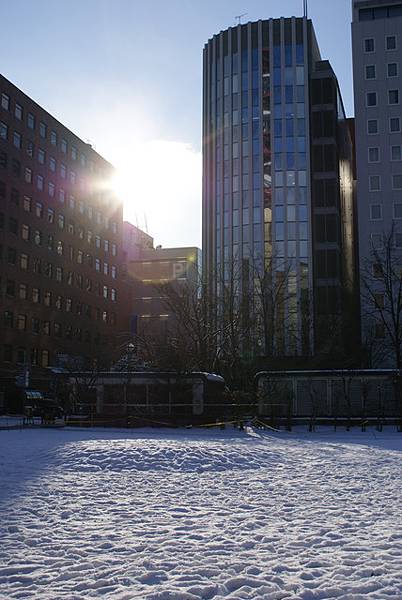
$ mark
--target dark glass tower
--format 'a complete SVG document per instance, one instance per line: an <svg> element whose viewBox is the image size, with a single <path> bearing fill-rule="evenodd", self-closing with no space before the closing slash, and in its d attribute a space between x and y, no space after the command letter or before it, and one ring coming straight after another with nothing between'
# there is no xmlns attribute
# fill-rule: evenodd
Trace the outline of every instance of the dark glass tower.
<svg viewBox="0 0 402 600"><path fill-rule="evenodd" d="M323 312L339 324L344 310L341 290L347 282L352 293L354 286L354 256L345 246L345 228L353 232L353 210L352 143L334 73L327 62L322 62L311 21L295 17L260 21L230 28L209 40L204 49L203 136L203 244L204 270L220 301L229 285L246 307L250 350L268 355L311 355L322 342L318 338L317 319ZM324 133L318 129L314 138L312 128L313 119L331 121L321 163L316 163L316 145L322 145ZM326 103L318 95L313 109L312 86L318 72L318 80L325 79ZM323 201L315 179L330 179L328 206ZM334 218L327 230L325 219L316 217L331 214ZM321 197L313 204L317 194Z"/></svg>

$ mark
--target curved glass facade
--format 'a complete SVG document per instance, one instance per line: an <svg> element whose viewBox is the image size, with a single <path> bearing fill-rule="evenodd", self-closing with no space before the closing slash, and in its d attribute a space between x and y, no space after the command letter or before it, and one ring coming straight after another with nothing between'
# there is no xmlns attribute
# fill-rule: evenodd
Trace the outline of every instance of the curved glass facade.
<svg viewBox="0 0 402 600"><path fill-rule="evenodd" d="M260 21L228 29L210 39L204 50L204 89L203 128L204 150L203 207L203 241L206 272L214 278L218 297L233 278L238 282L236 289L240 296L247 294L250 314L254 324L254 343L267 354L267 341L258 325L262 299L259 287L262 277L269 287L271 296L276 298L276 306L271 307L275 320L275 332L271 330L270 353L287 354L305 353L310 343L308 328L302 322L310 320L309 283L311 276L310 220L309 111L308 66L312 53L316 52L315 59L319 60L318 50L311 43L311 22L301 18Z"/></svg>

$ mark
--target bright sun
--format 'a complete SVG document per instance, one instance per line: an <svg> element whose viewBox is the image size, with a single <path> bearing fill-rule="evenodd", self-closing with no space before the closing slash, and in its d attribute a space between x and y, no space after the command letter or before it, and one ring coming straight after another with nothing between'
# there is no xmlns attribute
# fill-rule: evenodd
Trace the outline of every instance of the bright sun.
<svg viewBox="0 0 402 600"><path fill-rule="evenodd" d="M118 157L114 161L117 171L113 183L114 190L124 203L124 218L141 228L147 228L157 243L172 245L200 245L201 179L201 154L196 152L188 144L166 141L149 141L132 147L128 153Z"/></svg>

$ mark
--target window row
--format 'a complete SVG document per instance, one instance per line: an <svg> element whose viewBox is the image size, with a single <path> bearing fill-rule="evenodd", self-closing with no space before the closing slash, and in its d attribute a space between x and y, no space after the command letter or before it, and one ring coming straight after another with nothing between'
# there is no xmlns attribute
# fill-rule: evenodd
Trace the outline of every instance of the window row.
<svg viewBox="0 0 402 600"><path fill-rule="evenodd" d="M382 181L380 175L370 175L369 178L369 190L374 192L381 191L381 185ZM392 190L402 190L402 174L396 174L391 176Z"/></svg>
<svg viewBox="0 0 402 600"><path fill-rule="evenodd" d="M17 347L15 350L12 345L6 344L3 347L3 360L6 362L21 364L27 364L28 362L33 366L40 366L46 369L49 365L49 350L45 349L32 348L30 351L29 356L26 347Z"/></svg>
<svg viewBox="0 0 402 600"><path fill-rule="evenodd" d="M397 50L397 35L386 35L385 38L385 49L388 51L392 51ZM372 53L376 51L376 42L375 38L365 38L363 44L365 53Z"/></svg>
<svg viewBox="0 0 402 600"><path fill-rule="evenodd" d="M393 89L387 91L387 99L388 105L399 105L400 99L399 89ZM366 107L374 107L378 106L378 93L374 91L366 92Z"/></svg>
<svg viewBox="0 0 402 600"><path fill-rule="evenodd" d="M401 117L391 117L388 122L389 128L389 133L401 133ZM371 135L380 134L379 127L379 119L367 119L367 133Z"/></svg>
<svg viewBox="0 0 402 600"><path fill-rule="evenodd" d="M64 338L71 339L74 331L82 333L82 329L78 327L76 328L71 325L64 325L57 321L52 322L47 320L43 321L36 317L29 318L26 314L15 314L10 310L5 310L3 316L4 327L26 332L29 331L35 334L52 335L59 337L63 337L63 328L64 330ZM112 312L104 311L97 309L97 320L112 325L116 325L116 313ZM86 333L90 335L87 331Z"/></svg>
<svg viewBox="0 0 402 600"><path fill-rule="evenodd" d="M51 262L46 262L39 258L32 258L26 253L20 253L17 258L17 253L16 248L8 247L4 257L8 264L19 266L21 270L28 271L31 264L33 272L39 275L41 274L50 279L54 279L59 282L64 282L71 286L74 285L89 292L93 290L92 280L87 277L83 278L82 274L67 270L62 267L53 265ZM101 261L95 259L95 270L106 275L110 274L113 279L117 279L117 267L103 262L103 269ZM3 252L3 248L0 244L0 261L2 258Z"/></svg>
<svg viewBox="0 0 402 600"><path fill-rule="evenodd" d="M382 220L383 216L383 208L382 204L370 204L370 220ZM394 203L393 208L393 219L402 219L402 203ZM397 244L398 246L401 244ZM402 243L402 238L401 241Z"/></svg>
<svg viewBox="0 0 402 600"><path fill-rule="evenodd" d="M399 73L399 66L397 62L393 62L391 63L387 63L386 72L388 78L398 77ZM375 80L377 77L377 69L375 64L365 65L365 80Z"/></svg>
<svg viewBox="0 0 402 600"><path fill-rule="evenodd" d="M368 162L373 163L377 163L381 161L381 156L380 147L368 147ZM391 161L402 161L402 145L392 145L390 148L390 153L389 157Z"/></svg>
<svg viewBox="0 0 402 600"><path fill-rule="evenodd" d="M42 304L48 307L54 306L57 310L63 310L66 312L74 312L78 315L84 315L91 318L92 314L92 310L90 305L80 302L73 301L72 298L64 298L60 295L57 295L48 290L43 290L37 287L33 287L29 289L25 283L16 283L15 280L7 279L5 282L5 294L10 297L16 298L17 297L21 300L28 300L35 304ZM110 288L106 285L96 284L98 295L102 295L104 299L109 299L113 302L117 302L117 292L115 288Z"/></svg>

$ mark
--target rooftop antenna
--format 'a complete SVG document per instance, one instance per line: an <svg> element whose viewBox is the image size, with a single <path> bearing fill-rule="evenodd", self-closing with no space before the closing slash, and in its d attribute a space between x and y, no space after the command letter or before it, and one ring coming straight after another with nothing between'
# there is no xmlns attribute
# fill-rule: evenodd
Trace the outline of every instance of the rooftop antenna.
<svg viewBox="0 0 402 600"><path fill-rule="evenodd" d="M306 19L308 16L308 0L303 0L303 15Z"/></svg>
<svg viewBox="0 0 402 600"><path fill-rule="evenodd" d="M144 211L144 215L145 229L146 233L149 234L148 230L147 217L145 212Z"/></svg>
<svg viewBox="0 0 402 600"><path fill-rule="evenodd" d="M248 13L245 13L235 16L235 18L237 21L237 25L240 25L241 23L242 18L248 15Z"/></svg>

